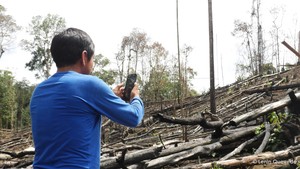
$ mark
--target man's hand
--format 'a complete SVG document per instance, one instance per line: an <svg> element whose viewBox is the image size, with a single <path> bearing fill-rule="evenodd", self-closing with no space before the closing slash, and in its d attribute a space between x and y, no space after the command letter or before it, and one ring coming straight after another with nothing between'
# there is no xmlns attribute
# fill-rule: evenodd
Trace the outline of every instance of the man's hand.
<svg viewBox="0 0 300 169"><path fill-rule="evenodd" d="M130 99L131 100L136 96L140 97L139 96L139 90L137 82L136 84L135 82L134 87L131 92Z"/></svg>
<svg viewBox="0 0 300 169"><path fill-rule="evenodd" d="M121 83L117 85L113 90L113 91L118 97L122 98L123 96L124 87L124 83Z"/></svg>

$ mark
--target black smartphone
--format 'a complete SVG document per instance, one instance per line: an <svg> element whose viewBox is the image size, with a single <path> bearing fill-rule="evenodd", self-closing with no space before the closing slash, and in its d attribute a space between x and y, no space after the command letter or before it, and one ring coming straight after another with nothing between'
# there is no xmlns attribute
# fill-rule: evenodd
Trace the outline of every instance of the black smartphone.
<svg viewBox="0 0 300 169"><path fill-rule="evenodd" d="M129 74L127 77L125 85L125 88L123 93L123 97L122 99L127 102L131 101L130 100L130 98L131 92L133 88L137 78L137 74Z"/></svg>

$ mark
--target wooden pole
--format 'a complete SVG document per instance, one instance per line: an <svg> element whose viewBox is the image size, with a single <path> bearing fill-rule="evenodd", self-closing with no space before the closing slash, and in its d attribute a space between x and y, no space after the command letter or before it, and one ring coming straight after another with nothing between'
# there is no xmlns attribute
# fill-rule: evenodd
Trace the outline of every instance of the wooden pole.
<svg viewBox="0 0 300 169"><path fill-rule="evenodd" d="M176 16L177 32L177 44L178 60L178 71L179 75L178 84L178 99L180 106L181 107L180 112L182 116L185 116L183 107L183 103L182 81L181 66L180 49L179 32L179 28L178 9L178 0L176 0ZM182 126L182 132L183 140L187 141L187 130L186 126Z"/></svg>
<svg viewBox="0 0 300 169"><path fill-rule="evenodd" d="M300 30L298 33L298 53L300 53ZM298 57L298 60L297 65L299 65L300 63L300 57Z"/></svg>
<svg viewBox="0 0 300 169"><path fill-rule="evenodd" d="M215 88L214 67L214 56L213 39L213 26L212 9L212 0L208 0L208 6L209 24L209 41L210 51L209 49L210 55L210 105L211 113L214 114L216 113L215 93Z"/></svg>
<svg viewBox="0 0 300 169"><path fill-rule="evenodd" d="M181 74L181 65L180 50L179 35L179 23L178 19L179 21L178 16L178 0L176 0L176 18L177 34L177 45L178 61L178 72L179 76L178 83L179 88L178 91L179 94L178 95L179 103L181 99L181 92L182 94L181 89L182 91L181 82L182 84L181 79L182 79Z"/></svg>

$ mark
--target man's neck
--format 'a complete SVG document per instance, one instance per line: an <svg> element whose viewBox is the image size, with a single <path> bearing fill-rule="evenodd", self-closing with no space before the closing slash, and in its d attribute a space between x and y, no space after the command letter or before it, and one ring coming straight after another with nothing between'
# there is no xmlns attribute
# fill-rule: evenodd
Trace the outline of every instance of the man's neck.
<svg viewBox="0 0 300 169"><path fill-rule="evenodd" d="M75 66L71 65L73 66L68 66L57 68L57 72L61 72L74 71L80 73L80 69L76 66Z"/></svg>

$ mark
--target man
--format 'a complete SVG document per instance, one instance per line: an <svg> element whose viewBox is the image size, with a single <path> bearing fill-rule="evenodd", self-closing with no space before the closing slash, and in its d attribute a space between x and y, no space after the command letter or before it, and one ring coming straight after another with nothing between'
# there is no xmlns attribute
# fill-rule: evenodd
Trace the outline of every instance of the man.
<svg viewBox="0 0 300 169"><path fill-rule="evenodd" d="M116 122L129 127L136 127L142 120L144 113L144 106L142 101L139 96L139 91L136 83L131 93L131 101L127 103L121 99L124 88L121 83L112 91L107 84L97 77L89 75L93 69L94 49L94 44L88 34L81 30L74 28L69 28L55 36L52 41L51 48L51 53L57 68L57 72L52 76L38 85L34 91L31 100L30 106L32 125L32 131L35 149L34 168L65 168L69 169L78 168L85 168L100 169L100 142L101 114Z"/></svg>

